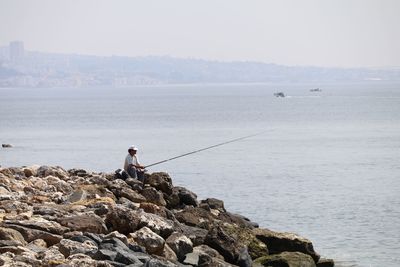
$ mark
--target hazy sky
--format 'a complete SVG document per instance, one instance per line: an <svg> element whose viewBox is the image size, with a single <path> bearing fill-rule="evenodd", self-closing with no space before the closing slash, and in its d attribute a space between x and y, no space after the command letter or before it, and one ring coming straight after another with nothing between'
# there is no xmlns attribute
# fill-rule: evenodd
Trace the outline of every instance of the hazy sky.
<svg viewBox="0 0 400 267"><path fill-rule="evenodd" d="M110 1L100 0L0 0L0 45L6 45L13 40L23 40L27 50L98 55L122 55L131 56L162 55L221 60L248 60L290 65L306 65L352 67L363 66L400 66L400 0L240 0L114 0Z"/></svg>

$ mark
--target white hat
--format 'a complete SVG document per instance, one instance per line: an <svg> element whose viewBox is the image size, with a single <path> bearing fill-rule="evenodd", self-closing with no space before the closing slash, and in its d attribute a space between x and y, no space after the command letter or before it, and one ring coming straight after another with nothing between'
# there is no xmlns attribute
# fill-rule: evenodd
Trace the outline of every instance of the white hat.
<svg viewBox="0 0 400 267"><path fill-rule="evenodd" d="M132 145L132 147L131 145L128 149L129 152L129 150L133 150L137 151L139 149L137 147Z"/></svg>

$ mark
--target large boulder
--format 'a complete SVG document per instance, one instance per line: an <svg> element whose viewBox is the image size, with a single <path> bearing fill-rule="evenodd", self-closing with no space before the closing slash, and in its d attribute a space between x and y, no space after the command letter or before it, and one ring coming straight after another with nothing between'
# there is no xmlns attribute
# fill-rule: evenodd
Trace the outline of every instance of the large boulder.
<svg viewBox="0 0 400 267"><path fill-rule="evenodd" d="M150 229L148 227L144 227L134 233L131 233L130 236L135 242L144 247L145 247L147 252L151 254L154 254L161 255L163 251L165 243L165 240L160 236L155 233Z"/></svg>
<svg viewBox="0 0 400 267"><path fill-rule="evenodd" d="M173 186L172 184L172 180L168 173L162 172L155 172L150 175L145 177L144 183L147 184L169 195L172 193Z"/></svg>
<svg viewBox="0 0 400 267"><path fill-rule="evenodd" d="M59 235L53 234L46 231L39 230L26 227L14 224L7 224L7 227L16 230L21 233L21 234L28 243L37 239L43 239L47 244L49 246L59 243L63 236Z"/></svg>
<svg viewBox="0 0 400 267"><path fill-rule="evenodd" d="M141 194L146 198L147 202L153 203L160 206L166 206L167 204L164 198L164 196L162 192L152 187L146 187L142 190Z"/></svg>
<svg viewBox="0 0 400 267"><path fill-rule="evenodd" d="M175 230L183 234L189 238L192 242L194 246L200 246L198 245L204 244L206 237L208 233L208 230L201 228L190 226L183 224L178 224L175 226Z"/></svg>
<svg viewBox="0 0 400 267"><path fill-rule="evenodd" d="M165 238L169 236L174 230L174 226L173 222L169 220L159 216L155 214L141 212L139 213L140 219L139 226L140 228L145 226L149 228L154 232Z"/></svg>
<svg viewBox="0 0 400 267"><path fill-rule="evenodd" d="M222 212L226 212L223 201L215 198L208 198L206 199L201 201L200 204L207 205L210 209L214 209L219 211Z"/></svg>
<svg viewBox="0 0 400 267"><path fill-rule="evenodd" d="M254 265L257 266L280 267L316 267L316 265L312 257L309 255L299 252L283 252L281 253L262 257L255 260Z"/></svg>
<svg viewBox="0 0 400 267"><path fill-rule="evenodd" d="M137 203L146 202L146 197L145 197L137 192L133 190L130 188L123 188L117 193L119 194L118 197L124 197L132 201Z"/></svg>
<svg viewBox="0 0 400 267"><path fill-rule="evenodd" d="M25 246L26 242L21 234L21 233L16 230L9 228L0 227L0 240L14 240L18 241Z"/></svg>
<svg viewBox="0 0 400 267"><path fill-rule="evenodd" d="M176 212L175 214L175 218L180 222L189 226L193 226L201 228L208 229L211 227L213 222L215 218L211 213L201 208L188 206L181 210Z"/></svg>
<svg viewBox="0 0 400 267"><path fill-rule="evenodd" d="M61 235L69 229L65 227L54 221L49 221L39 216L33 216L28 220L4 220L3 224L8 225L18 225L33 229L35 229L45 231L54 234Z"/></svg>
<svg viewBox="0 0 400 267"><path fill-rule="evenodd" d="M84 214L82 215L76 215L65 217L59 218L57 221L62 225L68 228L72 231L78 231L95 233L99 234L108 232L107 228L102 218L94 214Z"/></svg>
<svg viewBox="0 0 400 267"><path fill-rule="evenodd" d="M252 230L256 237L261 241L267 245L270 254L276 254L287 251L290 252L299 252L310 255L314 260L316 262L318 262L320 255L315 252L313 245L311 241L303 237L297 235L293 233L277 232L266 229L256 228Z"/></svg>
<svg viewBox="0 0 400 267"><path fill-rule="evenodd" d="M67 239L63 239L63 241L62 239L58 245L59 249L59 250L65 257L69 257L71 255L81 253L85 254L90 252L94 252L97 251L97 245L92 241L87 240L83 242L79 242Z"/></svg>
<svg viewBox="0 0 400 267"><path fill-rule="evenodd" d="M173 192L171 193L178 195L178 196L180 200L180 205L190 205L195 207L199 206L198 205L197 195L191 191L183 187L179 187L179 186L173 188Z"/></svg>
<svg viewBox="0 0 400 267"><path fill-rule="evenodd" d="M235 224L222 223L218 223L211 229L210 229L205 241L205 244L217 250L224 257L227 262L241 266L250 266L253 259L261 257L269 254L267 246L259 240L256 237L250 229L241 227Z"/></svg>
<svg viewBox="0 0 400 267"><path fill-rule="evenodd" d="M166 242L170 248L174 251L179 261L183 261L185 259L185 255L193 251L193 244L190 239L181 233L175 232L174 231L166 240Z"/></svg>
<svg viewBox="0 0 400 267"><path fill-rule="evenodd" d="M113 231L117 231L123 234L127 235L137 230L140 220L140 216L137 212L124 207L119 205L114 206L107 215L106 220L105 220L108 227Z"/></svg>
<svg viewBox="0 0 400 267"><path fill-rule="evenodd" d="M55 176L61 179L67 179L69 176L68 172L61 167L59 166L54 167L46 166L40 166L37 170L37 176L40 177L44 177L51 176L49 175Z"/></svg>

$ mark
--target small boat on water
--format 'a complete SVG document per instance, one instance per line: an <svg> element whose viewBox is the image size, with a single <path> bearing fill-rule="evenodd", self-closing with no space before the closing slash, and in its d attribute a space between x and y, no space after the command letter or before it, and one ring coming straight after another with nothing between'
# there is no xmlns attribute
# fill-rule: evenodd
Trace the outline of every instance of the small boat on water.
<svg viewBox="0 0 400 267"><path fill-rule="evenodd" d="M278 97L285 97L285 94L282 92L277 92L273 94L275 95L273 96Z"/></svg>
<svg viewBox="0 0 400 267"><path fill-rule="evenodd" d="M310 89L310 92L319 92L323 91L319 88L313 88L315 89Z"/></svg>

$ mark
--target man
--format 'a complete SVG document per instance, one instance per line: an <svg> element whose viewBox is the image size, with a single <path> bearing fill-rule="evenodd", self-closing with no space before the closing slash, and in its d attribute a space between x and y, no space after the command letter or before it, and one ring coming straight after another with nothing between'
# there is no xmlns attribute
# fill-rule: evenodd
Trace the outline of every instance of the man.
<svg viewBox="0 0 400 267"><path fill-rule="evenodd" d="M144 175L145 167L139 163L139 162L136 155L138 149L134 146L129 147L128 152L129 154L126 156L124 166L124 170L128 173L130 177L137 179L142 182L143 182L144 178Z"/></svg>

